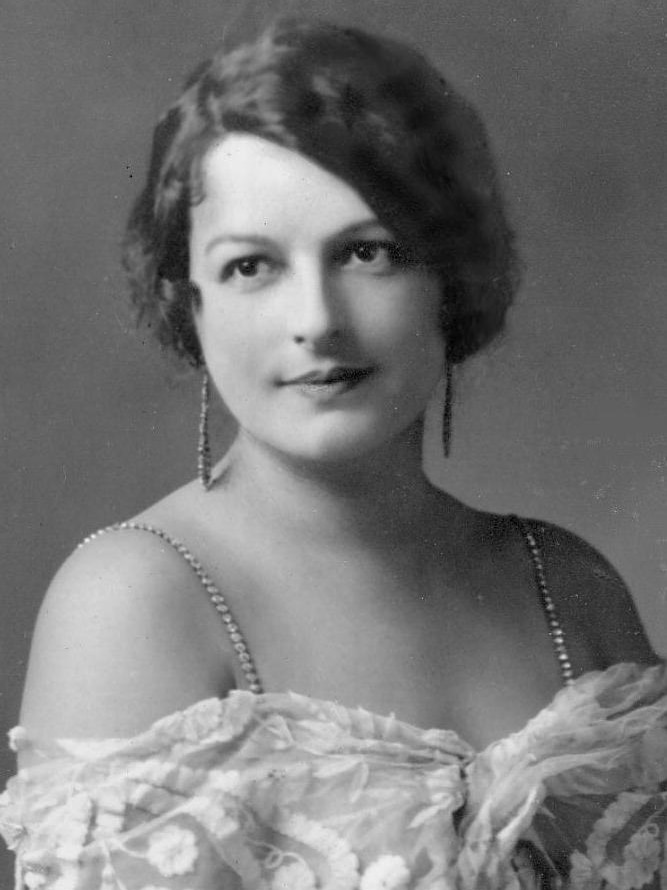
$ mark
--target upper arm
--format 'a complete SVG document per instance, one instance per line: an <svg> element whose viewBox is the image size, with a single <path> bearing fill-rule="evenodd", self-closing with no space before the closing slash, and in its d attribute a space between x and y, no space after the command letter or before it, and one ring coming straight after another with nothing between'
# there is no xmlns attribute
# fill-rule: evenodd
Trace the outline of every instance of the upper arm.
<svg viewBox="0 0 667 890"><path fill-rule="evenodd" d="M211 621L211 607L188 566L174 553L165 551L160 541L128 531L104 535L75 552L56 575L41 606L34 634L20 719L33 738L128 736L146 728L153 720L208 696L220 694L234 684L220 642L222 638L221 628Z"/></svg>
<svg viewBox="0 0 667 890"><path fill-rule="evenodd" d="M579 537L557 526L540 523L538 537L542 548L549 587L558 605L563 622L589 652L595 667L602 669L619 662L635 662L641 664L653 664L660 660L651 646L628 588L618 573L596 549Z"/></svg>

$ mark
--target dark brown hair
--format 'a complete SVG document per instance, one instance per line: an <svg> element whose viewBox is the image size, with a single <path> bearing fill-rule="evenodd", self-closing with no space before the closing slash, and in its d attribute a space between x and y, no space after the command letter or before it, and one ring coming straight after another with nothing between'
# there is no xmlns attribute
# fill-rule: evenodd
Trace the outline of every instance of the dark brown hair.
<svg viewBox="0 0 667 890"><path fill-rule="evenodd" d="M196 365L202 361L192 310L199 295L189 280L188 242L191 206L202 198L201 161L212 143L231 131L254 134L301 153L353 186L408 250L438 273L443 285L442 323L450 360L459 363L485 345L503 328L505 315L518 285L518 263L497 182L485 131L478 116L418 51L395 40L328 23L286 19L277 21L254 42L219 52L191 75L179 100L167 112L156 126L147 182L131 213L124 244L124 261L135 306L161 341Z"/></svg>

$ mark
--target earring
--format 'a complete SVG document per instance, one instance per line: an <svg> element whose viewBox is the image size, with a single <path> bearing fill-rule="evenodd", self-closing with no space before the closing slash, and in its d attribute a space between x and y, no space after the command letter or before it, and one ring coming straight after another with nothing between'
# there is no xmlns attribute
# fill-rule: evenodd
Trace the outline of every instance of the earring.
<svg viewBox="0 0 667 890"><path fill-rule="evenodd" d="M208 372L204 369L202 380L200 410L198 431L197 462L197 474L200 482L205 490L209 490L211 483L211 460L208 422L210 386Z"/></svg>
<svg viewBox="0 0 667 890"><path fill-rule="evenodd" d="M453 378L453 364L447 360L445 372L445 388L443 412L442 433L443 452L446 459L450 456L451 449L452 427Z"/></svg>

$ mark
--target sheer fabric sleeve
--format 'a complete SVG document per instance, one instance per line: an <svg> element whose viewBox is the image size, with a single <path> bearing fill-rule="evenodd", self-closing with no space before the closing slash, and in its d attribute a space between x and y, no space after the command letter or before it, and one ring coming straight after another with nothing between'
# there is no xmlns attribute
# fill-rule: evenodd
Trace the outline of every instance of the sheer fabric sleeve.
<svg viewBox="0 0 667 890"><path fill-rule="evenodd" d="M292 696L257 696L240 691L224 701L210 700L158 722L145 734L129 740L61 741L45 763L19 773L10 783L0 808L0 827L17 856L16 888L59 890L295 890L405 887L420 852L422 879L413 886L430 887L449 870L457 849L452 815L463 803L460 763L466 749L453 734L415 730L391 719ZM31 744L20 731L13 734L15 748Z"/></svg>
<svg viewBox="0 0 667 890"><path fill-rule="evenodd" d="M143 734L128 740L68 740L42 751L19 730L12 735L15 748L31 745L47 759L13 778L0 802L0 829L17 856L16 890L399 890L654 890L667 886L667 677L665 667L619 666L580 678L520 731L477 754L452 732L419 729L388 718L298 696L236 692L224 700L211 699L159 721Z"/></svg>
<svg viewBox="0 0 667 890"><path fill-rule="evenodd" d="M545 709L521 731L493 745L474 759L467 771L467 808L461 827L461 851L457 866L463 886L549 888L576 890L659 890L667 887L667 671L664 665L647 668L621 663L604 672L588 674L557 695L551 706Z"/></svg>
<svg viewBox="0 0 667 890"><path fill-rule="evenodd" d="M16 853L16 888L48 888L52 890L117 890L204 888L242 887L236 876L214 852L220 843L232 848L235 829L229 798L236 774L210 768L209 752L215 747L221 756L246 720L241 700L224 726L219 723L219 702L212 700L159 722L148 733L130 740L67 740L41 749L20 729L12 731L11 742L16 751L30 746L44 762L21 771L10 782L2 799L1 827L8 844Z"/></svg>

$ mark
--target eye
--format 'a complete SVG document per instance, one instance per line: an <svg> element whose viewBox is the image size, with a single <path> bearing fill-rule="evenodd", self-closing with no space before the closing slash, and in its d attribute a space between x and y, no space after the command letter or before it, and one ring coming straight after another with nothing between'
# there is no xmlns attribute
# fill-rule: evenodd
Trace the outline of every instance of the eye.
<svg viewBox="0 0 667 890"><path fill-rule="evenodd" d="M386 252L386 246L382 245L378 242L361 242L354 246L351 255L363 263L370 263L376 261L382 252Z"/></svg>
<svg viewBox="0 0 667 890"><path fill-rule="evenodd" d="M346 268L364 270L380 274L388 272L406 263L406 257L398 243L388 240L360 240L346 244L340 252L338 259Z"/></svg>
<svg viewBox="0 0 667 890"><path fill-rule="evenodd" d="M224 264L220 276L220 282L234 284L244 288L259 286L269 279L276 269L276 262L269 257L258 253L235 258Z"/></svg>

